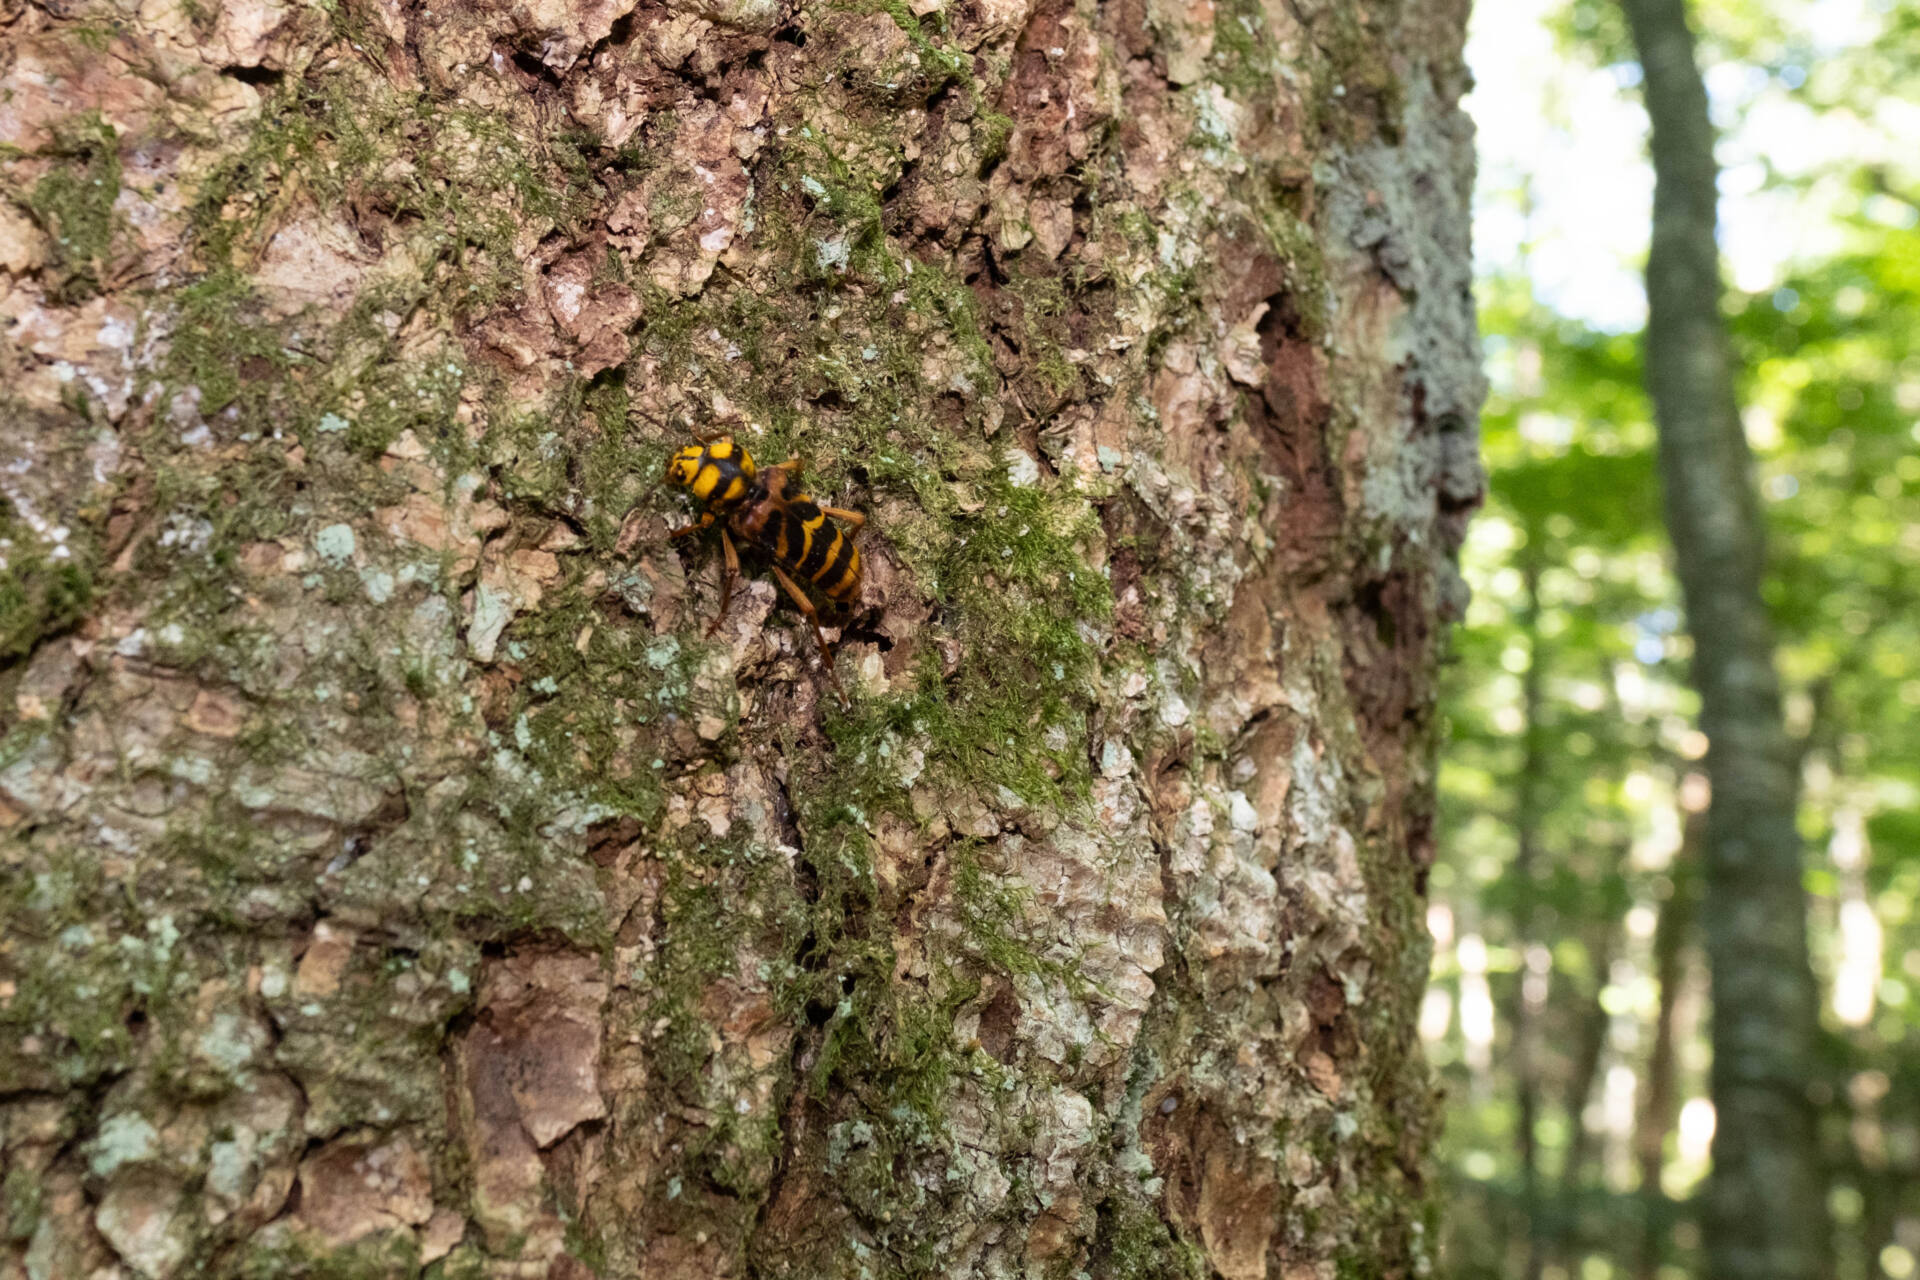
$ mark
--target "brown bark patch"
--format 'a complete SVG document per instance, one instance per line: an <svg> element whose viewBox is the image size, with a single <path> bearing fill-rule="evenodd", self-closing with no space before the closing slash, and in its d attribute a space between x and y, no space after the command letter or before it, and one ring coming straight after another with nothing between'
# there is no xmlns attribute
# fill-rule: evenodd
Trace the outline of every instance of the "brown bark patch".
<svg viewBox="0 0 1920 1280"><path fill-rule="evenodd" d="M696 1235L671 1235L658 1237L650 1242L639 1271L640 1280L730 1280L739 1274L735 1266L735 1251L730 1245L703 1232Z"/></svg>
<svg viewBox="0 0 1920 1280"><path fill-rule="evenodd" d="M1002 985L981 1011L978 1035L982 1048L999 1062L1006 1064L1012 1061L1015 1036L1020 1021L1021 1009L1019 999L1010 986Z"/></svg>
<svg viewBox="0 0 1920 1280"><path fill-rule="evenodd" d="M303 998L327 997L335 994L350 963L357 935L352 929L322 921L316 924L295 974L294 993Z"/></svg>
<svg viewBox="0 0 1920 1280"><path fill-rule="evenodd" d="M1150 1093L1143 1102L1147 1117L1141 1133L1156 1170L1165 1180L1168 1217L1200 1240L1212 1267L1227 1280L1264 1280L1267 1253L1278 1226L1278 1183L1274 1171L1235 1137L1230 1124L1178 1088L1157 1095Z"/></svg>
<svg viewBox="0 0 1920 1280"><path fill-rule="evenodd" d="M1201 1238L1210 1263L1224 1280L1266 1280L1268 1251L1278 1225L1276 1183L1270 1170L1256 1167L1243 1148L1222 1134L1205 1149L1197 1213Z"/></svg>
<svg viewBox="0 0 1920 1280"><path fill-rule="evenodd" d="M578 1127L608 1114L599 1086L601 1011L608 993L596 959L562 951L528 951L491 964L483 980L479 1017L459 1045L457 1063L464 1092L461 1111L474 1170L474 1217L493 1243L532 1236L522 1256L545 1256L558 1247L559 1223L545 1204L546 1167L541 1152Z"/></svg>
<svg viewBox="0 0 1920 1280"><path fill-rule="evenodd" d="M606 1107L597 1085L601 1032L600 1010L608 991L595 959L568 953L514 955L488 972L483 989L481 1018L467 1040L476 1062L505 1079L520 1124L536 1145L544 1149L579 1124L606 1116Z"/></svg>
<svg viewBox="0 0 1920 1280"><path fill-rule="evenodd" d="M298 1176L301 1195L299 1222L319 1235L329 1247L339 1247L376 1232L410 1228L427 1222L433 1213L431 1180L426 1159L403 1139L384 1144L355 1141L334 1142L302 1162Z"/></svg>
<svg viewBox="0 0 1920 1280"><path fill-rule="evenodd" d="M1428 668L1433 622L1429 597L1423 589L1423 578L1398 567L1386 577L1363 587L1345 616L1345 681L1358 706L1362 727L1377 750L1400 738L1409 722L1424 715L1428 707Z"/></svg>
<svg viewBox="0 0 1920 1280"><path fill-rule="evenodd" d="M1273 470L1287 481L1276 538L1284 562L1292 572L1317 576L1334 569L1333 556L1343 529L1344 506L1326 436L1331 410L1325 352L1302 332L1299 317L1285 295L1277 295L1256 327L1266 376L1259 399L1248 405L1248 419L1257 429Z"/></svg>

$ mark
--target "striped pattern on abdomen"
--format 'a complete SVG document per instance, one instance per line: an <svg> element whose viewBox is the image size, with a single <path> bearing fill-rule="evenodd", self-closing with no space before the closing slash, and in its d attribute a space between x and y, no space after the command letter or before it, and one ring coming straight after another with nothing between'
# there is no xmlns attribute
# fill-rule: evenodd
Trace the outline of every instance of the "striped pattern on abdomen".
<svg viewBox="0 0 1920 1280"><path fill-rule="evenodd" d="M799 575L835 602L850 602L859 592L862 565L856 547L810 498L798 496L787 499L782 510L771 512L760 536L760 543L776 562Z"/></svg>

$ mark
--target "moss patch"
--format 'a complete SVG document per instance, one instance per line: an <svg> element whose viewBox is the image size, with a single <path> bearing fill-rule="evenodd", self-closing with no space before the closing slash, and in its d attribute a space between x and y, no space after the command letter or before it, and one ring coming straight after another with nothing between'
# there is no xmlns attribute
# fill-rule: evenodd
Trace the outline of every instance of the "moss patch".
<svg viewBox="0 0 1920 1280"><path fill-rule="evenodd" d="M1201 1249L1175 1237L1155 1209L1118 1193L1101 1203L1090 1271L1104 1280L1200 1280L1211 1273Z"/></svg>
<svg viewBox="0 0 1920 1280"><path fill-rule="evenodd" d="M114 206L119 194L122 173L117 132L95 111L56 124L53 145L45 154L55 160L54 168L37 182L25 199L26 208L53 243L53 256L48 277L51 297L63 303L78 302L98 292L117 226Z"/></svg>
<svg viewBox="0 0 1920 1280"><path fill-rule="evenodd" d="M0 664L27 654L42 640L81 619L97 592L96 578L98 553L90 533L84 530L62 543L48 546L14 513L11 506L0 497Z"/></svg>

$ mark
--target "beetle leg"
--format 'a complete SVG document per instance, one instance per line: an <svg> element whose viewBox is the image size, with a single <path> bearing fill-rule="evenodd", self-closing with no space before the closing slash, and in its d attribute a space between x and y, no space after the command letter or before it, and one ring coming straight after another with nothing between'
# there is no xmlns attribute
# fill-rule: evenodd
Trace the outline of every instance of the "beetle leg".
<svg viewBox="0 0 1920 1280"><path fill-rule="evenodd" d="M710 512L703 512L695 522L669 532L667 536L670 539L677 539L690 533L707 529L713 524L715 516Z"/></svg>
<svg viewBox="0 0 1920 1280"><path fill-rule="evenodd" d="M770 565L773 574L797 607L806 617L812 627L822 654L823 664L828 678L844 706L850 707L850 702L835 673L832 648L828 643L819 625L817 609L806 595L778 565Z"/></svg>
<svg viewBox="0 0 1920 1280"><path fill-rule="evenodd" d="M822 505L820 509L825 515L844 522L856 530L865 524L865 516L859 512Z"/></svg>

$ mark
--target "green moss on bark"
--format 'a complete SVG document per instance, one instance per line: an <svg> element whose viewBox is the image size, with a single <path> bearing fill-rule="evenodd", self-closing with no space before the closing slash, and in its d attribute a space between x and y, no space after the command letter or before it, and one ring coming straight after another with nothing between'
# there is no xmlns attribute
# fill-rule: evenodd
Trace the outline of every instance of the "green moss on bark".
<svg viewBox="0 0 1920 1280"><path fill-rule="evenodd" d="M96 110L62 122L55 127L53 144L46 154L55 162L51 171L37 181L24 200L27 210L48 236L53 248L51 296L58 301L75 302L98 293L118 226L114 205L120 193L122 171L118 134Z"/></svg>
<svg viewBox="0 0 1920 1280"><path fill-rule="evenodd" d="M84 528L51 545L14 514L11 506L0 497L0 663L31 653L45 638L69 626L84 615L97 594L98 554L91 531Z"/></svg>

